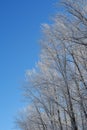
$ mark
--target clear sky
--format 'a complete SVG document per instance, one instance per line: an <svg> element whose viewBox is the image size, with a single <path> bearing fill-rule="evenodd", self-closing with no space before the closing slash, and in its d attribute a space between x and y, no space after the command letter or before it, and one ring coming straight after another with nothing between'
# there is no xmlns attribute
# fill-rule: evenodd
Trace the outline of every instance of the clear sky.
<svg viewBox="0 0 87 130"><path fill-rule="evenodd" d="M19 89L23 84L26 69L32 69L37 61L38 60L39 50L39 46L38 41L40 38L41 33L40 31L40 27L42 23L47 23L49 18L54 12L55 9L53 4L59 0L0 0L0 130L12 130L14 125L13 123L14 119L14 117L19 109L24 106L24 103L20 100L22 100L21 90Z"/></svg>

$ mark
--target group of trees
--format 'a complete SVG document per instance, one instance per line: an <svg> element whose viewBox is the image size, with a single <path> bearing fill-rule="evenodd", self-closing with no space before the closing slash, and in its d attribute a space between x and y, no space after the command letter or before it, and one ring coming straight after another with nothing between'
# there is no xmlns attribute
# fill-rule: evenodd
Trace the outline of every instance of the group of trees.
<svg viewBox="0 0 87 130"><path fill-rule="evenodd" d="M63 11L64 9L65 13L58 14L57 13L53 19L53 23L49 25L45 24L42 26L43 36L40 42L41 48L40 59L38 63L37 64L36 68L30 71L27 71L27 81L25 86L23 87L24 95L29 102L29 104L18 116L16 120L16 125L17 125L19 129L24 130L87 130L87 0L63 0L61 2L63 6Z"/></svg>

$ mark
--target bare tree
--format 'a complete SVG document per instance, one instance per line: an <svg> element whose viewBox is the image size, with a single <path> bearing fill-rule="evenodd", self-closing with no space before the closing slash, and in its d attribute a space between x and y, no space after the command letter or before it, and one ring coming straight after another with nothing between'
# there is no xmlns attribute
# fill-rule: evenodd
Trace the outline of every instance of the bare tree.
<svg viewBox="0 0 87 130"><path fill-rule="evenodd" d="M42 25L42 28L43 36L40 42L41 49L40 60L37 64L37 67L31 71L27 71L27 85L24 86L24 96L31 102L29 106L33 105L32 110L29 110L25 112L24 111L25 119L17 119L17 123L20 128L24 130L31 130L29 129L38 130L86 130L87 128L87 1L85 0L74 0L62 0L61 3L67 12L63 14L56 14L54 18L53 19L54 23L50 25L46 24Z"/></svg>

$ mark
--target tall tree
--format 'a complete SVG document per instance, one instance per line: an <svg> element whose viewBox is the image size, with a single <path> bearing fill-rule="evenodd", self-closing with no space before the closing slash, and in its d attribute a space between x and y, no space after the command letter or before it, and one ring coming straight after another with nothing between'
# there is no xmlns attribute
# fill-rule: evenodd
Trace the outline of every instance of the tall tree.
<svg viewBox="0 0 87 130"><path fill-rule="evenodd" d="M24 86L24 94L27 99L31 100L29 106L29 107L33 106L32 109L24 112L25 117L23 120L20 115L18 119L17 118L17 123L19 127L23 130L31 130L29 129L38 130L73 130L86 130L87 128L87 1L85 0L72 0L62 0L61 3L66 11L62 14L56 14L51 25L45 24L42 27L43 36L40 42L41 50L40 59L38 63L37 62L37 67L31 71L27 71L27 85Z"/></svg>

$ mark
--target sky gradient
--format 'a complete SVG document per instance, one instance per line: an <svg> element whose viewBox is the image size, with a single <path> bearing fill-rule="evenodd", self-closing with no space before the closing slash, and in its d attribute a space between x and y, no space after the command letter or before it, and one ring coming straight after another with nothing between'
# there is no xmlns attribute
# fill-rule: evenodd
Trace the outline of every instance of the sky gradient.
<svg viewBox="0 0 87 130"><path fill-rule="evenodd" d="M0 0L0 105L0 130L12 130L14 126L14 125L13 121L17 111L25 105L21 100L23 99L21 94L21 90L19 89L23 84L23 82L25 78L25 73L27 69L31 69L36 65L34 64L38 61L39 51L39 46L38 42L40 38L41 34L41 30L40 27L42 23L47 23L49 22L49 18L55 11L54 4L59 0Z"/></svg>

